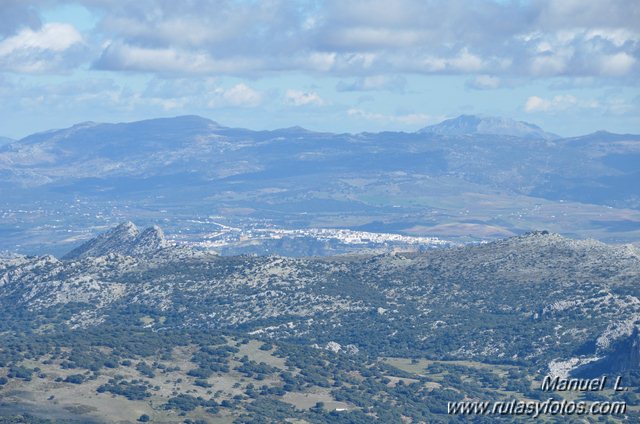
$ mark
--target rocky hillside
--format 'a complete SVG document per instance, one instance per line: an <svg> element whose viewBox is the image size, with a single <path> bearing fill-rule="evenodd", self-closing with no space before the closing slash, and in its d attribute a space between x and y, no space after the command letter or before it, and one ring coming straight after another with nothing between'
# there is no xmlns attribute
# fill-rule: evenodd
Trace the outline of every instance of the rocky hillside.
<svg viewBox="0 0 640 424"><path fill-rule="evenodd" d="M603 356L583 364L575 368L572 373L577 376L591 378L596 378L603 375L621 375L625 372L632 371L636 373L640 368L640 335L637 327L634 324L632 334L626 337L622 337L614 342L612 348Z"/></svg>
<svg viewBox="0 0 640 424"><path fill-rule="evenodd" d="M141 231L128 222L82 245L60 260L52 256L7 258L0 261L0 332L24 331L24 327L63 329L89 328L104 323L132 322L145 316L145 325L156 332L172 328L221 329L308 345L334 343L353 346L363 354L476 360L534 365L561 374L580 364L611 353L619 341L631 335L640 316L640 254L635 247L606 245L595 241L574 241L552 233L538 232L486 244L434 250L423 253L297 259L277 257L221 257L167 245L157 227Z"/></svg>
<svg viewBox="0 0 640 424"><path fill-rule="evenodd" d="M95 257L104 256L110 254L118 254L132 256L143 256L154 253L170 245L165 239L162 231L159 227L155 226L148 228L141 233L132 222L126 222L109 231L85 243L73 250L63 257L63 259L79 259L89 257Z"/></svg>

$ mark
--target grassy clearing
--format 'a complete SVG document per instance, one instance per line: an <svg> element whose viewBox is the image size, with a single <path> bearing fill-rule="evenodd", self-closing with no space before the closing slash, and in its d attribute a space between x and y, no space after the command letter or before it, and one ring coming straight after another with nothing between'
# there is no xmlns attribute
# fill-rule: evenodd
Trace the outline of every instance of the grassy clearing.
<svg viewBox="0 0 640 424"><path fill-rule="evenodd" d="M422 359L415 361L409 358L397 358L390 357L386 358L382 358L382 361L403 371L422 376L427 375L426 368L430 365L434 364L453 365L481 369L493 372L502 376L506 375L510 369L518 369L518 367L509 365L501 365L489 364L473 361L446 361Z"/></svg>
<svg viewBox="0 0 640 424"><path fill-rule="evenodd" d="M290 392L284 395L282 399L285 402L290 404L299 409L309 409L315 406L319 402L324 403L324 409L329 411L336 410L353 410L355 407L344 402L337 402L330 394L328 389L316 389L312 391L303 393L301 392Z"/></svg>
<svg viewBox="0 0 640 424"><path fill-rule="evenodd" d="M256 340L252 340L247 344L241 344L237 346L240 351L235 355L240 358L246 354L250 360L253 360L259 363L262 362L285 371L286 368L284 359L273 356L273 348L268 351L259 349L265 344Z"/></svg>
<svg viewBox="0 0 640 424"><path fill-rule="evenodd" d="M252 340L245 345L229 339L229 344L238 347L239 351L230 358L228 372L214 374L205 380L211 387L195 386L196 378L186 374L198 366L191 361L198 348L193 345L173 348L170 360L163 360L159 357L129 358L130 365L121 365L117 368L102 368L94 379L90 379L93 373L83 369L62 369L60 359L44 364L45 357L41 361L25 360L20 365L33 369L38 368L31 381L12 379L1 390L2 403L12 406L12 412L28 412L38 416L83 422L104 421L104 417L109 417L109 422L134 423L141 414L149 415L152 422L181 423L187 418L204 420L210 423L230 424L237 418L238 412L222 408L215 416L207 413L201 406L181 417L178 411L165 410L164 406L170 398L183 394L207 399L214 398L218 403L240 396L248 401L244 394L250 384L256 387L273 387L281 384L276 375L270 375L260 381L249 377L233 369L241 364L240 359L245 356L258 363L264 362L283 371L287 369L284 359L273 356L274 349L262 350L263 342ZM349 410L355 407L342 402L336 402L327 389L314 388L308 392L287 393L281 400L300 409L308 409L323 401L326 410ZM98 393L97 388L115 377L128 381L138 380L143 381L152 387L149 391L151 396L143 400L131 400L108 392ZM144 362L153 368L155 376L144 375L135 368L139 362ZM73 374L82 374L87 379L81 384L72 384L63 380ZM154 362L162 368L152 366Z"/></svg>

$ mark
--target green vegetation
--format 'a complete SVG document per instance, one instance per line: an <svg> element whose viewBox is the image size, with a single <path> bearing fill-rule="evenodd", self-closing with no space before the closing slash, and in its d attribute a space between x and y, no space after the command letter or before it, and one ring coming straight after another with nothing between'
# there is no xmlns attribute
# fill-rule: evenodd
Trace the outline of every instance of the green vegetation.
<svg viewBox="0 0 640 424"><path fill-rule="evenodd" d="M314 259L194 257L156 261L113 259L114 263L84 260L74 267L67 263L44 262L38 272L43 278L35 284L26 279L4 285L2 303L13 307L0 309L0 395L14 403L31 401L75 416L123 413L122 420L136 421L143 413L152 418L197 422L211 418L231 422L386 423L419 422L462 422L460 417L447 415L447 402L465 399L491 400L542 399L538 381L552 359L594 354L597 340L615 319L640 313L640 309L630 296L638 295L635 255L585 242L568 242L549 234L533 234L522 238L463 249L406 254ZM96 302L43 303L54 297L42 294L37 303L20 303L29 293L86 275L88 266L96 279L120 286L89 290L90 284L78 284L79 300L100 296L106 306L96 313ZM603 392L589 398L623 399L635 406L638 401L640 374L634 367L620 372L631 391L624 393ZM626 360L635 340L619 339L605 353ZM17 275L26 270L8 264L4 275ZM638 411L634 407L628 414L634 420ZM561 272L548 264L562 266Z"/></svg>
<svg viewBox="0 0 640 424"><path fill-rule="evenodd" d="M108 383L98 387L97 392L100 393L109 392L113 394L123 396L130 400L142 400L152 395L147 391L150 387L149 385L137 380L128 381L121 379L110 379Z"/></svg>
<svg viewBox="0 0 640 424"><path fill-rule="evenodd" d="M165 409L175 409L187 412L193 410L198 407L202 407L209 408L211 413L217 413L218 409L218 403L214 400L206 400L201 397L196 397L189 395L185 394L181 394L177 396L170 398L168 402L164 405Z"/></svg>
<svg viewBox="0 0 640 424"><path fill-rule="evenodd" d="M85 376L84 376L80 374L74 374L67 376L64 380L64 382L75 384L82 384L85 380Z"/></svg>

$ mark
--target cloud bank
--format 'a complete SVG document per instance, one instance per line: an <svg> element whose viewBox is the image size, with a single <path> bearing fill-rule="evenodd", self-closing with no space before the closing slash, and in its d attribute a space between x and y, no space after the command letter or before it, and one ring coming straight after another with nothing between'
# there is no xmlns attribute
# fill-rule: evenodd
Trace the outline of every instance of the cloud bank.
<svg viewBox="0 0 640 424"><path fill-rule="evenodd" d="M2 111L6 123L3 135L17 135L81 120L123 120L173 114L213 114L221 122L253 127L302 125L323 130L362 131L376 129L414 129L462 113L484 113L542 120L540 124L557 133L580 133L595 126L628 132L638 132L640 59L640 2L634 0L290 0L137 0L2 0L0 16L0 93L6 101Z"/></svg>
<svg viewBox="0 0 640 424"><path fill-rule="evenodd" d="M461 74L544 78L556 76L638 77L640 55L640 3L632 0L593 1L557 0L534 0L526 2L510 2L450 0L399 0L391 2L382 0L268 1L195 0L191 1L143 0L132 2L114 2L103 0L77 0L101 17L96 28L84 37L94 44L84 51L84 61L100 70L154 73L165 75L257 75L287 71L300 71L362 78L406 73L429 74ZM42 72L59 66L43 66L44 62L60 63L59 58L82 39L76 30L68 27L43 26L33 8L19 1L8 0L0 22L0 33L5 50L15 44L14 57L3 56L2 69L20 72ZM44 40L60 40L60 46L42 46ZM69 2L42 0L34 4L64 4ZM480 87L495 84L486 78L477 81ZM360 85L367 91L367 82L360 81Z"/></svg>

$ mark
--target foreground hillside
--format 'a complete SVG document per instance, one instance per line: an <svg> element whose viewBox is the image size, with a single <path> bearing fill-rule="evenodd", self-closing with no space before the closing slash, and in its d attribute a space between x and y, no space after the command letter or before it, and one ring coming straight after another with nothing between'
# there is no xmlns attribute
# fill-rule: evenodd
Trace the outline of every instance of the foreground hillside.
<svg viewBox="0 0 640 424"><path fill-rule="evenodd" d="M0 375L12 377L0 392L19 412L43 404L36 393L51 393L48 405L67 418L73 405L99 421L113 407L129 418L144 412L163 420L181 419L170 411L181 411L206 419L245 422L242 414L258 417L274 411L309 422L337 422L336 407L348 422L455 421L438 402L459 397L535 396L532 383L548 373L564 376L590 362L597 372L634 374L639 367L632 350L635 324L640 318L640 253L632 246L615 247L592 241L574 241L543 231L490 243L407 254L355 255L328 258L222 257L175 246L165 240L159 227L141 231L127 222L73 250L63 260L50 256L0 259ZM399 381L416 385L407 392L399 391ZM84 394L73 403L76 383ZM120 409L126 398L138 406ZM405 397L418 396L407 405Z"/></svg>

